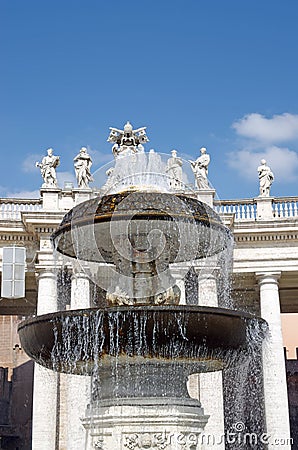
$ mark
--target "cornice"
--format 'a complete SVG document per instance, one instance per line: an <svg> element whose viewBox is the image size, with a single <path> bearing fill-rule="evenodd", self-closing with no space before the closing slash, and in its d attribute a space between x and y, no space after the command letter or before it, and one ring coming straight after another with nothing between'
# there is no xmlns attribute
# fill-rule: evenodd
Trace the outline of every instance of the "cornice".
<svg viewBox="0 0 298 450"><path fill-rule="evenodd" d="M298 230L293 231L281 232L276 228L275 232L267 232L265 231L261 233L260 232L256 233L244 233L243 231L240 233L234 233L234 241L237 243L261 242L275 241L276 242L294 241L298 241Z"/></svg>
<svg viewBox="0 0 298 450"><path fill-rule="evenodd" d="M22 212L22 220L26 229L30 232L36 234L53 233L59 225L65 215L65 211L40 211L36 212Z"/></svg>
<svg viewBox="0 0 298 450"><path fill-rule="evenodd" d="M35 240L35 239L34 235L30 234L26 234L22 233L23 234L2 233L0 231L0 242L30 242Z"/></svg>

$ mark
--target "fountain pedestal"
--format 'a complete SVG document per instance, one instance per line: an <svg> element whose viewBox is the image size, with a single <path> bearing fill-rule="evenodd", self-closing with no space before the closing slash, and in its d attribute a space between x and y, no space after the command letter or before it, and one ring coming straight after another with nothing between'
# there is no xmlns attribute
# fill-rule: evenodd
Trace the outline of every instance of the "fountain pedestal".
<svg viewBox="0 0 298 450"><path fill-rule="evenodd" d="M114 360L108 369L102 370L93 377L93 395L91 403L88 408L83 424L87 432L87 450L98 448L107 450L146 449L180 450L201 448L199 438L204 429L209 417L205 415L199 400L190 398L186 385L188 374L187 366L180 363L153 363L146 361L146 363L118 365Z"/></svg>
<svg viewBox="0 0 298 450"><path fill-rule="evenodd" d="M138 398L119 399L113 404L113 400L101 402L100 406L87 410L87 416L83 420L83 424L87 431L87 450L98 448L104 450L150 449L179 450L201 449L200 436L208 420L198 400L177 398L147 398L142 397Z"/></svg>

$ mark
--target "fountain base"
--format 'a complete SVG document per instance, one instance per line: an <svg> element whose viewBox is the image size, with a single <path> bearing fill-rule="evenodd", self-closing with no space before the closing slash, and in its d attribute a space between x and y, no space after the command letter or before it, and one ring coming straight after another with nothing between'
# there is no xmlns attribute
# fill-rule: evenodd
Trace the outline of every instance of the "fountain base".
<svg viewBox="0 0 298 450"><path fill-rule="evenodd" d="M198 400L187 398L171 398L166 399L161 397L151 398L139 398L104 401L89 409L83 423L88 435L86 450L90 450L95 448L109 450L119 449L123 450L132 449L136 450L143 449L184 450L198 449L202 448L200 444L201 435L208 420Z"/></svg>

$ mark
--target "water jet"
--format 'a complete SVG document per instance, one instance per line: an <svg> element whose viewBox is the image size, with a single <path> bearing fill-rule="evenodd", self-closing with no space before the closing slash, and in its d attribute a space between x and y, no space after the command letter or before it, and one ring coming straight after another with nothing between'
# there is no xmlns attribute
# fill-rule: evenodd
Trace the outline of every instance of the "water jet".
<svg viewBox="0 0 298 450"><path fill-rule="evenodd" d="M92 398L83 423L88 433L87 448L117 449L160 448L166 449L201 448L198 439L208 420L199 401L190 397L186 386L188 377L192 374L216 371L239 364L249 357L252 350L260 347L267 330L266 322L254 315L222 307L180 304L180 291L171 273L171 265L212 260L232 244L232 234L212 208L198 199L197 195L190 192L176 191L163 188L168 185L166 175L162 176L164 186L160 191L152 181L152 171L140 171L140 161L144 170L147 157L141 145L146 142L143 129L134 130L126 125L124 131L113 129L110 141L115 143L113 150L116 160L112 178L99 196L75 206L64 218L51 238L57 253L77 262L87 274L87 266L108 265L112 267L104 307L58 311L28 319L20 324L19 331L22 347L35 362L54 371L77 375L91 375L93 382ZM180 432L187 439L194 435L197 441L187 447L176 439L175 443L169 441L169 436L177 436ZM122 167L130 167L129 181L121 182Z"/></svg>

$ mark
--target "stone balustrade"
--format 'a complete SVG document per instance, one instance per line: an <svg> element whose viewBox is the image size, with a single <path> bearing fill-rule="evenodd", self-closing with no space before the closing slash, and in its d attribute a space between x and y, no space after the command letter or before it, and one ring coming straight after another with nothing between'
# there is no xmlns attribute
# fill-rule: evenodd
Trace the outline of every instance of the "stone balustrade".
<svg viewBox="0 0 298 450"><path fill-rule="evenodd" d="M219 200L214 200L214 208L219 215L234 215L234 221L246 221L257 220L257 202L258 198L253 199ZM0 201L0 220L21 220L21 213L24 212L42 211L42 199L24 199L2 198ZM292 197L276 197L272 198L272 218L276 219L293 218L298 218L298 197Z"/></svg>
<svg viewBox="0 0 298 450"><path fill-rule="evenodd" d="M234 215L234 221L247 221L256 220L259 218L257 214L257 204L259 199L263 199L259 197L252 199L228 200L214 200L214 207L217 213L221 215ZM298 218L298 197L272 197L272 219Z"/></svg>
<svg viewBox="0 0 298 450"><path fill-rule="evenodd" d="M277 198L274 198L273 203L273 214L274 218L285 218L298 217L298 197L281 197Z"/></svg>
<svg viewBox="0 0 298 450"><path fill-rule="evenodd" d="M236 221L251 220L255 220L257 216L257 204L255 199L243 199L239 200L221 200L223 201L214 200L214 207L216 211L219 215L233 214Z"/></svg>
<svg viewBox="0 0 298 450"><path fill-rule="evenodd" d="M42 209L42 203L40 199L20 199L7 198L3 199L0 199L0 220L21 220L21 212L31 212L38 211Z"/></svg>

